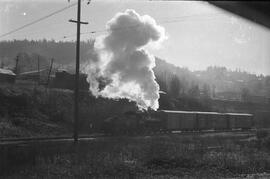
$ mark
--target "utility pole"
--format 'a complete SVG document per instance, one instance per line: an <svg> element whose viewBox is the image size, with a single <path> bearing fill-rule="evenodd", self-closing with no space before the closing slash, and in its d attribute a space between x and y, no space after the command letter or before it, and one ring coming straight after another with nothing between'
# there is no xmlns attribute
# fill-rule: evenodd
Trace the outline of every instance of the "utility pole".
<svg viewBox="0 0 270 179"><path fill-rule="evenodd" d="M38 80L37 84L39 85L40 81L40 59L38 54L37 59L38 57L37 62L38 76Z"/></svg>
<svg viewBox="0 0 270 179"><path fill-rule="evenodd" d="M17 55L16 58L15 70L14 71L17 76L18 70L18 65L19 59L19 55Z"/></svg>
<svg viewBox="0 0 270 179"><path fill-rule="evenodd" d="M53 64L54 60L52 57L51 62L51 63L48 75L47 82L47 87L48 89L50 78L50 76Z"/></svg>
<svg viewBox="0 0 270 179"><path fill-rule="evenodd" d="M78 141L78 132L79 114L79 106L78 108L79 102L79 81L79 74L80 68L79 70L80 64L80 25L83 24L88 24L88 22L81 22L81 0L78 0L77 15L77 21L73 20L69 20L69 22L77 23L77 33L76 52L76 71L75 78L74 97L74 137L74 142L77 143Z"/></svg>

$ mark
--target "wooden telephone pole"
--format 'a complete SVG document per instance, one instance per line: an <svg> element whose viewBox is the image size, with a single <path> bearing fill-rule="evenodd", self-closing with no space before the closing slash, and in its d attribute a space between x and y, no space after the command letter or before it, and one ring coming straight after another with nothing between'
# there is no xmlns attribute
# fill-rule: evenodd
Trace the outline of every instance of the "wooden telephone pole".
<svg viewBox="0 0 270 179"><path fill-rule="evenodd" d="M16 58L15 68L14 72L17 76L18 70L18 65L19 59L19 55L17 55Z"/></svg>
<svg viewBox="0 0 270 179"><path fill-rule="evenodd" d="M38 73L38 77L37 82L38 80L37 85L39 85L40 81L40 59L38 54L37 59L37 65Z"/></svg>
<svg viewBox="0 0 270 179"><path fill-rule="evenodd" d="M74 142L77 143L78 141L78 132L79 114L79 106L78 108L79 100L78 102L79 94L79 83L80 59L80 25L83 24L88 24L88 22L81 22L81 0L78 0L77 17L77 21L73 20L69 20L69 22L72 22L77 24L77 34L76 51L76 69L75 80L74 97L74 133L73 138L74 136Z"/></svg>
<svg viewBox="0 0 270 179"><path fill-rule="evenodd" d="M53 65L54 60L52 57L51 62L48 75L47 82L46 84L48 89L49 86L50 80L50 77Z"/></svg>

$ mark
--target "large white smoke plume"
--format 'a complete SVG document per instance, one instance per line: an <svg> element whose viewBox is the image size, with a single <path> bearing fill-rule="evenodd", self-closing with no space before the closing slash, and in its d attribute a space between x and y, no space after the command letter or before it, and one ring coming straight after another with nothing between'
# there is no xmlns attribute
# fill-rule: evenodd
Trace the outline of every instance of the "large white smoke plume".
<svg viewBox="0 0 270 179"><path fill-rule="evenodd" d="M159 107L158 101L159 97L159 86L155 80L155 76L153 70L152 70L155 65L155 58L144 49L145 46L151 43L160 43L165 37L165 32L164 28L156 24L154 19L147 15L141 16L133 10L127 10L123 13L118 13L105 25L108 31L107 35L98 38L95 43L94 57L89 60L89 64L86 66L85 71L88 75L88 81L90 84L90 91L96 96L101 96L114 99L125 98L136 102L139 107L146 109L149 107L155 110Z"/></svg>

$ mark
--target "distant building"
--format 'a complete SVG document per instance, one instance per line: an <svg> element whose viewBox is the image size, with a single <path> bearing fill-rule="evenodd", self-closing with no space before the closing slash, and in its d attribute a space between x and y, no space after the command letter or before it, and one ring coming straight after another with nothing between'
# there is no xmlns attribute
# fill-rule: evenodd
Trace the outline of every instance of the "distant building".
<svg viewBox="0 0 270 179"><path fill-rule="evenodd" d="M268 97L260 95L250 95L249 97L249 101L253 103L264 104L270 103L269 102L270 99Z"/></svg>
<svg viewBox="0 0 270 179"><path fill-rule="evenodd" d="M235 92L217 92L214 99L221 100L235 101L246 102L260 104L270 104L270 98L265 95L248 95L247 99L244 99L242 95L241 97L241 93Z"/></svg>
<svg viewBox="0 0 270 179"><path fill-rule="evenodd" d="M5 69L1 68L0 69L0 81L1 85L3 83L7 83L11 84L15 83L16 76L15 73L14 73L10 70Z"/></svg>
<svg viewBox="0 0 270 179"><path fill-rule="evenodd" d="M240 101L241 99L241 94L239 92L225 91L223 92L217 92L215 93L215 97L216 99L225 100L236 101Z"/></svg>
<svg viewBox="0 0 270 179"><path fill-rule="evenodd" d="M17 78L15 79L22 80L38 81L42 82L40 81L46 81L48 77L49 71L49 69L43 69L41 70L37 71L39 70L25 72L17 74Z"/></svg>
<svg viewBox="0 0 270 179"><path fill-rule="evenodd" d="M41 85L47 85L49 72L49 69L40 69L42 70L37 71L39 70L29 71L17 74L16 79L16 84L28 86ZM50 79L51 77L53 75L50 75Z"/></svg>

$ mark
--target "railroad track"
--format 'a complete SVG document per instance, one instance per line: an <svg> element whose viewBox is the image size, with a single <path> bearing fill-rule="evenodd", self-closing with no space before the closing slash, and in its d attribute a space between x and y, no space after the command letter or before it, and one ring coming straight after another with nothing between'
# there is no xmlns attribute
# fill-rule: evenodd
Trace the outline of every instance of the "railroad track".
<svg viewBox="0 0 270 179"><path fill-rule="evenodd" d="M25 144L36 143L56 142L73 142L73 140L74 140L72 136L53 136L51 137L35 137L17 138L0 138L0 146L7 145ZM97 134L93 135L85 135L79 136L79 140L91 140L103 137L105 135L101 134Z"/></svg>
<svg viewBox="0 0 270 179"><path fill-rule="evenodd" d="M215 135L215 134L219 135L217 134L249 134L253 135L254 133L254 136L257 130L255 129L242 130L240 129L236 129L234 130L227 130L219 131L211 130L195 131L174 131L171 133L181 134L179 135L183 134L181 135L197 134L198 135L211 134Z"/></svg>
<svg viewBox="0 0 270 179"><path fill-rule="evenodd" d="M213 135L228 135L232 134L243 135L248 135L252 136L255 135L256 129L252 129L248 130L232 130L216 131L212 130L198 131L170 131L172 132L165 131L156 133L152 133L141 135L128 135L125 137L143 137L147 136L149 137L153 136L166 135L208 135L206 134ZM15 145L37 143L58 142L73 142L73 137L71 136L55 136L51 137L37 137L17 138L0 138L0 146L7 145ZM107 139L117 137L122 137L120 136L106 135L101 133L100 134L86 135L79 136L79 141L83 141L101 139Z"/></svg>

